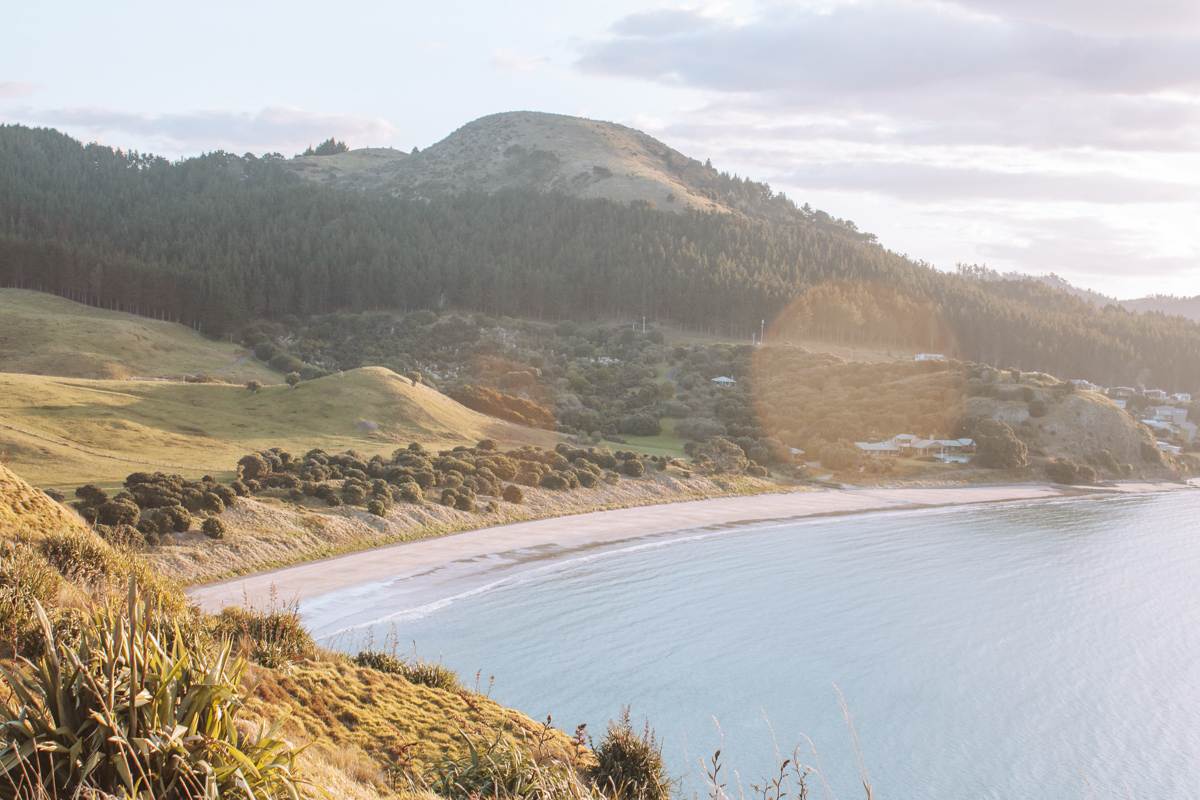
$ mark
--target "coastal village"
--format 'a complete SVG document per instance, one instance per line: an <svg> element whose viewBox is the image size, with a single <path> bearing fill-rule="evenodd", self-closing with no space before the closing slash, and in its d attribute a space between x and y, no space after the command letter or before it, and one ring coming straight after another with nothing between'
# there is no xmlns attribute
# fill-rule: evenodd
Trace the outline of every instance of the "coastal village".
<svg viewBox="0 0 1200 800"><path fill-rule="evenodd" d="M1189 392L1171 392L1158 388L1120 386L1107 387L1079 378L1068 381L1076 390L1104 395L1117 407L1124 410L1152 432L1158 449L1166 454L1179 455L1195 446L1200 426L1190 418L1193 398ZM877 441L855 441L855 446L863 455L872 458L914 458L950 464L968 464L976 450L974 439L966 438L950 439L924 438L912 433L901 433L890 438ZM917 353L912 360L919 362L944 362L948 357L939 353Z"/></svg>

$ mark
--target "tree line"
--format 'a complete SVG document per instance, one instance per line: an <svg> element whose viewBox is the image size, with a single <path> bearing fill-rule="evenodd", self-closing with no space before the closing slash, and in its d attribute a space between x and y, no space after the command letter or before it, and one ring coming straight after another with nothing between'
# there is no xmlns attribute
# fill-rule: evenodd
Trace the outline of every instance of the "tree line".
<svg viewBox="0 0 1200 800"><path fill-rule="evenodd" d="M282 157L214 153L177 162L76 141L56 131L4 125L0 129L0 284L38 288L192 325L215 334L234 331L249 321L347 310L464 308L540 319L646 317L696 329L749 337L763 319L781 318L778 335L815 334L915 348L942 348L966 358L1117 383L1151 383L1174 389L1200 389L1200 326L1179 318L1096 307L1056 289L1025 279L984 280L967 273L952 276L893 253L847 225L816 214L793 214L764 220L740 214L671 213L639 203L628 205L522 191L403 199L338 190L305 182L289 172Z"/></svg>

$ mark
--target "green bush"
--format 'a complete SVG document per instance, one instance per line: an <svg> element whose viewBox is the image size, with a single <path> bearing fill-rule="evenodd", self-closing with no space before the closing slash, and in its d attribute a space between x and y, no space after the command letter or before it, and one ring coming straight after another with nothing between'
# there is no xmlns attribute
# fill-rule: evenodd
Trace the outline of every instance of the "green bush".
<svg viewBox="0 0 1200 800"><path fill-rule="evenodd" d="M276 729L247 736L239 727L240 683L245 663L231 657L228 645L210 650L188 635L149 619L133 589L123 611L108 611L85 621L70 641L57 638L40 604L34 604L44 640L43 656L3 673L10 690L0 706L8 746L0 760L0 773L15 797L89 797L94 795L132 797L293 800L299 795L294 749L276 736Z"/></svg>
<svg viewBox="0 0 1200 800"><path fill-rule="evenodd" d="M227 527L223 521L216 517L209 517L202 522L201 531L210 538L215 539L219 539L224 537L227 531Z"/></svg>
<svg viewBox="0 0 1200 800"><path fill-rule="evenodd" d="M366 650L361 652L353 659L356 664L382 672L400 675L412 683L452 692L460 691L461 687L458 677L453 671L441 664L417 659L409 661L381 651Z"/></svg>
<svg viewBox="0 0 1200 800"><path fill-rule="evenodd" d="M524 493L520 486L514 484L510 484L504 487L502 494L502 499L510 503L516 504L520 504L524 502Z"/></svg>
<svg viewBox="0 0 1200 800"><path fill-rule="evenodd" d="M639 478L645 475L645 464L639 459L634 458L625 460L621 465L621 472L630 477Z"/></svg>
<svg viewBox="0 0 1200 800"><path fill-rule="evenodd" d="M266 667L275 668L310 657L316 653L316 646L308 632L303 628L297 609L293 606L273 605L265 610L246 609L238 607L225 608L215 619L212 626L214 635L233 643L236 650L243 651L253 660Z"/></svg>
<svg viewBox="0 0 1200 800"><path fill-rule="evenodd" d="M631 725L629 710L625 708L618 720L610 722L606 735L594 752L596 763L589 773L590 780L600 793L611 800L669 800L671 783L667 776L660 747L648 725L639 736Z"/></svg>

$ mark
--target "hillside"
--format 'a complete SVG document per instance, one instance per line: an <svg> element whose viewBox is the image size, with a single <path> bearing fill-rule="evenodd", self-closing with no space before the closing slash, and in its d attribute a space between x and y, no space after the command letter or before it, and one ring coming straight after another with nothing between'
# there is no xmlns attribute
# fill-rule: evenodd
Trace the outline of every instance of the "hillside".
<svg viewBox="0 0 1200 800"><path fill-rule="evenodd" d="M40 485L72 489L89 481L113 486L134 470L164 470L196 477L202 474L228 475L241 455L256 449L280 446L302 452L315 447L336 450L356 449L365 453L390 452L400 444L416 441L433 446L451 446L491 438L513 445L554 442L554 434L527 429L473 412L425 385L416 385L384 368L365 368L304 382L293 389L278 384L253 393L239 385L186 383L169 381L117 381L55 378L18 374L0 374L0 460Z"/></svg>
<svg viewBox="0 0 1200 800"><path fill-rule="evenodd" d="M581 198L601 198L621 203L642 202L663 210L764 214L770 191L761 186L740 196L717 171L641 132L618 124L556 114L523 111L495 114L474 120L428 148L410 155L384 148L368 148L330 156L300 156L288 164L300 176L345 188L372 189L406 197L473 192L494 193L508 188L561 193Z"/></svg>
<svg viewBox="0 0 1200 800"><path fill-rule="evenodd" d="M1200 295L1192 297L1177 297L1161 295L1130 300L1121 301L1122 306L1132 311L1143 312L1155 312L1170 315L1176 315L1200 322Z"/></svg>
<svg viewBox="0 0 1200 800"><path fill-rule="evenodd" d="M228 343L209 340L185 326L90 306L45 293L14 289L0 289L0 371L83 378L180 378L202 375L238 383L255 380L265 383L281 383L284 377L254 359L246 349Z"/></svg>
<svg viewBox="0 0 1200 800"><path fill-rule="evenodd" d="M1183 318L1135 314L1113 306L1100 307L1029 278L944 273L885 249L849 224L792 204L763 185L717 173L714 199L742 214L672 213L657 206L542 191L533 186L410 197L344 191L297 178L281 157L236 156L219 152L178 162L78 142L56 132L0 125L0 206L14 211L0 219L0 284L69 294L87 292L103 306L136 307L219 335L235 334L255 321L346 311L454 308L547 320L646 319L746 340L764 319L786 318L812 336L844 344L935 350L966 359L1080 377L1108 385L1156 384L1177 391L1200 391L1200 326Z"/></svg>
<svg viewBox="0 0 1200 800"><path fill-rule="evenodd" d="M300 796L307 799L335 797L362 800L394 797L399 775L418 779L444 766L447 759L469 760L472 747L502 741L530 757L574 765L581 754L565 735L462 685L423 685L402 675L357 665L346 656L319 650L308 641L302 652L272 667L254 663L231 690L243 695L245 708L238 727L244 737L260 725L265 730L277 721L283 724L282 733L294 747L304 747L297 763L306 781ZM165 581L137 557L108 544L83 525L79 518L0 464L0 658L6 660L15 653L34 658L42 638L32 602L39 602L57 628L77 633L90 605L125 596L133 576L150 610L189 632L219 624L215 618L200 619L185 607L176 582ZM270 619L287 626L290 616L276 609L247 614L250 623ZM191 655L201 661L211 658L203 638L188 641ZM0 678L0 690L12 696L4 678ZM304 643L308 634L288 631ZM276 628L270 635L282 637L284 628Z"/></svg>

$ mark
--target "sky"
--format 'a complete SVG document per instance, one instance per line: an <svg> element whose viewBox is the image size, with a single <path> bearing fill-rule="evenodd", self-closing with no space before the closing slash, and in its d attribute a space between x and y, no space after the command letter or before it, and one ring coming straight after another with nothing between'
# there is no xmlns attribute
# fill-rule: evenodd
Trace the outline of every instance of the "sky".
<svg viewBox="0 0 1200 800"><path fill-rule="evenodd" d="M948 270L965 262L1035 274L1056 273L1076 284L1122 298L1153 294L1200 295L1200 3L1195 0L737 0L725 2L460 2L185 2L17 3L5 12L5 47L0 50L0 121L55 127L83 140L179 157L215 150L294 153L333 134L352 146L427 147L475 117L508 110L539 110L610 120L639 128L691 156L757 180L874 233L889 248Z"/></svg>

